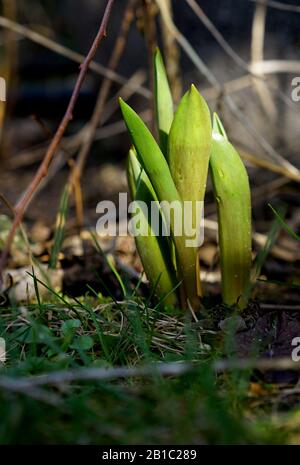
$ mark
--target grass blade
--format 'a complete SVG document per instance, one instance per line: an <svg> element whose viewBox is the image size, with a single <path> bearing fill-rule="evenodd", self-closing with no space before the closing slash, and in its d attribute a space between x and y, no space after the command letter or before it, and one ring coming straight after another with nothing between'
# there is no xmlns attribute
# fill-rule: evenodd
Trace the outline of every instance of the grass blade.
<svg viewBox="0 0 300 465"><path fill-rule="evenodd" d="M294 230L287 224L282 216L278 211L274 209L270 203L269 206L273 212L281 226L288 232L290 236L294 238L295 240L300 241L300 236L294 232Z"/></svg>
<svg viewBox="0 0 300 465"><path fill-rule="evenodd" d="M55 230L54 239L54 244L51 253L49 263L49 268L55 269L57 265L59 252L60 252L62 244L64 237L66 218L68 213L68 209L70 192L70 184L68 183L64 189L60 200L59 209L57 214Z"/></svg>

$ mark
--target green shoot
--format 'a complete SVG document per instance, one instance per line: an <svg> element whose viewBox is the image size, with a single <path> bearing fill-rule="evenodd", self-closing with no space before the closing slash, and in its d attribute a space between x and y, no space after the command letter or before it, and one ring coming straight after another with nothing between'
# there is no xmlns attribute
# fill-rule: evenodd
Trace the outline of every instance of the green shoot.
<svg viewBox="0 0 300 465"><path fill-rule="evenodd" d="M211 171L214 193L218 209L219 234L222 280L222 294L224 303L230 306L236 305L240 308L245 308L249 297L251 262L252 261L251 204L249 181L245 167L237 152L228 140L224 127L215 113L212 129L210 111L205 101L193 84L182 98L174 115L172 98L164 65L160 52L156 50L154 57L155 104L157 128L160 142L159 146L148 128L130 106L120 99L122 114L136 152L132 151L129 156L128 179L133 198L159 203L164 223L170 229L171 239L166 239L162 242L156 238L140 237L136 238L137 247L152 288L157 281L160 271L162 280L157 287L157 296L161 297L167 288L166 296L173 289L175 268L177 273L177 282L181 282L179 293L182 306L198 309L203 292L200 281L200 268L198 256L203 208L209 165ZM147 230L153 230L145 215L140 222L144 223Z"/></svg>
<svg viewBox="0 0 300 465"><path fill-rule="evenodd" d="M195 202L204 202L212 140L211 133L212 131L210 113L207 104L193 84L190 89L183 97L176 111L169 135L169 154L168 156L171 174L182 201L187 201L192 202L192 217L191 226L200 234L201 211L199 211L200 205ZM194 265L196 264L197 256L197 246L194 249Z"/></svg>
<svg viewBox="0 0 300 465"><path fill-rule="evenodd" d="M193 248L186 246L186 237L182 234L176 234L176 220L183 225L183 211L181 198L177 190L173 180L167 163L158 145L149 130L134 110L120 98L120 105L127 128L138 155L139 160L149 178L158 199L162 204L163 215L170 221L168 221L175 245L179 277L183 281L186 295L191 305L195 307L199 307L199 302L197 292L195 254Z"/></svg>
<svg viewBox="0 0 300 465"><path fill-rule="evenodd" d="M239 155L224 135L224 129L215 113L214 118L212 151L210 161L210 165L215 199L217 203L219 228L219 240L222 280L222 295L224 303L230 306L237 304L240 308L244 308L247 303L244 294L250 279L252 241L251 228L251 200L248 176L244 165Z"/></svg>
<svg viewBox="0 0 300 465"><path fill-rule="evenodd" d="M158 298L167 296L165 303L175 305L177 301L176 295L173 291L176 283L176 273L172 263L169 248L168 239L165 237L154 235L152 230L152 226L142 209L138 207L139 219L139 226L140 230L146 230L147 236L135 234L136 245L146 274L149 280L152 289L155 288L155 292ZM156 202L157 208L159 208L155 194L148 177L141 167L134 150L130 150L128 158L128 181L132 199L138 202L141 201L145 203L149 210Z"/></svg>
<svg viewBox="0 0 300 465"><path fill-rule="evenodd" d="M154 92L156 116L157 127L159 136L161 150L166 157L167 155L168 137L173 118L173 101L164 64L159 49L156 49L154 56Z"/></svg>

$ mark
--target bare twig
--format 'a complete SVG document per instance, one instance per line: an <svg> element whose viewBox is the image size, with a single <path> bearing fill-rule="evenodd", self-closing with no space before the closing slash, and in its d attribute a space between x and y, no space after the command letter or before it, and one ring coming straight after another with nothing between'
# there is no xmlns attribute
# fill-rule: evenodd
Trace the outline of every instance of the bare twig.
<svg viewBox="0 0 300 465"><path fill-rule="evenodd" d="M257 9L253 23L255 27L254 36L255 34L255 43L258 38L258 47L255 47L254 53L259 52L261 56L256 58L250 65L243 60L235 51L207 16L197 3L193 0L185 0L193 10L196 15L210 32L229 57L240 67L250 73L258 84L260 91L264 90L264 96L265 98L268 91L268 105L269 107L273 106L275 108L270 95L270 90L275 91L280 99L287 105L293 109L299 115L297 107L285 95L279 88L272 83L267 82L266 79L265 74L271 74L279 72L289 72L290 69L299 69L300 66L298 62L285 60L274 61L270 59L270 63L263 60L262 49L263 45L265 14L263 14L263 7L261 4Z"/></svg>
<svg viewBox="0 0 300 465"><path fill-rule="evenodd" d="M50 50L75 62L81 64L85 58L84 56L64 46L45 36L3 16L0 16L0 26L10 30L21 36ZM92 60L89 64L89 68L100 75L106 77L119 84L122 85L126 84L127 80L126 78L115 72L109 70L100 64ZM147 88L142 87L136 91L142 96L149 99L151 95Z"/></svg>
<svg viewBox="0 0 300 465"><path fill-rule="evenodd" d="M251 50L251 63L253 68L255 62L259 61L263 61L264 57L264 50L265 28L266 22L267 8L265 4L256 4L253 18L252 27ZM277 115L277 111L271 94L266 84L257 78L253 78L253 83L261 102L266 114L271 120L274 124Z"/></svg>
<svg viewBox="0 0 300 465"><path fill-rule="evenodd" d="M182 85L180 71L180 51L177 43L172 35L170 35L168 29L167 29L163 20L161 20L161 25L162 35L167 72L173 97L175 103L178 103L182 95ZM171 18L173 14L172 0L165 0L166 7L169 11Z"/></svg>
<svg viewBox="0 0 300 465"><path fill-rule="evenodd" d="M296 172L292 171L288 168L282 165L279 165L271 161L266 159L261 156L255 155L251 153L238 141L233 138L233 142L237 145L239 152L243 159L247 161L251 164L258 167L266 169L275 173L280 174L293 181L300 182L300 174Z"/></svg>
<svg viewBox="0 0 300 465"><path fill-rule="evenodd" d="M16 82L16 75L17 77L16 69L18 57L18 42L14 40L13 36L12 31L8 30L3 35L3 43L4 49L2 53L1 65L1 77L5 79L6 85L12 85L12 81ZM7 154L10 153L7 146L3 146L3 126L7 110L11 111L12 103L14 104L14 102L2 102L0 108L0 136L2 149L1 152L2 157L8 158ZM9 19L13 20L16 16L16 0L2 0L2 4L3 12ZM5 139L5 145L8 143Z"/></svg>
<svg viewBox="0 0 300 465"><path fill-rule="evenodd" d="M300 259L300 253L294 250L290 250L284 247L278 245L274 245L270 253L276 257L287 261L294 262ZM267 235L256 232L253 232L253 240L259 247L263 248L266 244L268 239ZM205 229L213 232L217 234L218 228L218 222L207 218L204 221L204 225Z"/></svg>
<svg viewBox="0 0 300 465"><path fill-rule="evenodd" d="M251 69L246 61L244 60L238 55L224 38L222 35L195 0L185 0L186 2L205 26L208 29L215 39L227 54L243 69L249 73L251 73Z"/></svg>
<svg viewBox="0 0 300 465"><path fill-rule="evenodd" d="M285 3L271 0L248 0L255 3L261 4L265 3L267 7L269 7L280 10L285 11L291 12L300 13L300 6Z"/></svg>
<svg viewBox="0 0 300 465"><path fill-rule="evenodd" d="M223 94L223 87L222 85L208 67L199 56L190 43L178 29L175 25L167 10L163 1L161 0L156 0L157 3L160 9L161 14L171 34L173 34L175 38L197 68L206 78L210 84L216 88L220 96ZM300 179L300 171L275 150L272 146L238 107L229 95L224 95L224 100L230 110L244 127L251 136L255 138L271 159L276 160L276 162Z"/></svg>
<svg viewBox="0 0 300 465"><path fill-rule="evenodd" d="M274 310L279 311L284 311L297 312L297 314L300 310L300 305L293 305L275 304L260 304L260 308L264 310L270 311Z"/></svg>
<svg viewBox="0 0 300 465"><path fill-rule="evenodd" d="M155 49L157 45L156 37L157 37L155 18L157 14L157 6L153 0L142 0L143 14L143 27L145 39L147 47L148 57L148 68L149 86L152 95L154 92L154 85L153 62L153 57ZM155 108L154 101L152 98L150 103L151 111L151 124L150 122L151 131L155 133Z"/></svg>
<svg viewBox="0 0 300 465"><path fill-rule="evenodd" d="M181 362L174 362L170 363L162 363L138 367L95 368L85 368L70 370L63 370L35 376L15 378L4 376L0 376L0 389L10 390L17 392L29 392L33 389L48 385L55 386L64 385L68 383L83 381L112 381L121 379L140 378L159 376L167 377L172 376L180 377L201 368L202 364L197 364ZM268 358L256 359L225 359L215 361L212 365L213 371L217 374L234 370L245 371L256 369L262 371L283 371L287 370L300 371L300 362L293 361L290 357L269 359Z"/></svg>
<svg viewBox="0 0 300 465"><path fill-rule="evenodd" d="M107 26L114 0L108 0L101 24L95 39L85 59L81 65L79 74L67 109L63 118L38 169L30 184L22 197L17 203L15 207L15 211L16 213L11 230L7 238L0 260L0 281L2 286L3 278L3 272L15 233L31 200L34 193L42 180L46 176L50 164L59 146L68 125L73 117L73 111L77 101L82 85L91 63L101 42L106 35Z"/></svg>
<svg viewBox="0 0 300 465"><path fill-rule="evenodd" d="M8 378L2 383L0 379L0 388L11 393L26 395L31 398L44 403L53 407L58 407L63 405L63 402L59 395L53 393L45 390L43 388L29 387L24 387L24 384L16 382L16 379L10 379Z"/></svg>
<svg viewBox="0 0 300 465"><path fill-rule="evenodd" d="M259 61L255 62L252 66L252 71L256 74L264 74L287 73L300 73L300 62L295 60L265 60L263 61Z"/></svg>
<svg viewBox="0 0 300 465"><path fill-rule="evenodd" d="M81 148L71 173L69 182L72 184L75 194L77 218L80 227L83 223L83 208L80 181L85 164L95 136L96 131L101 122L104 111L104 106L110 91L113 82L107 77L102 83L100 88L92 116L89 124L88 125L87 132L82 144ZM108 69L111 71L115 71L122 56L126 44L127 38L134 16L134 10L137 0L129 0L127 5L119 34L109 62Z"/></svg>
<svg viewBox="0 0 300 465"><path fill-rule="evenodd" d="M118 108L118 104L117 97L121 96L126 102L135 92L135 90L139 88L145 82L146 78L145 72L141 70L138 70L130 77L125 85L120 88L116 94L110 99L105 107L105 111L102 120L102 124L108 121L110 118ZM46 144L44 142L18 153L9 160L9 166L12 170L23 166L27 166L40 160L43 156ZM74 134L66 136L62 139L62 147L73 155L78 148L82 143L83 138L85 138L88 124L87 124ZM97 129L94 140L100 140L104 138L117 135L118 133L116 128L119 127L122 134L125 130L125 127L122 121Z"/></svg>

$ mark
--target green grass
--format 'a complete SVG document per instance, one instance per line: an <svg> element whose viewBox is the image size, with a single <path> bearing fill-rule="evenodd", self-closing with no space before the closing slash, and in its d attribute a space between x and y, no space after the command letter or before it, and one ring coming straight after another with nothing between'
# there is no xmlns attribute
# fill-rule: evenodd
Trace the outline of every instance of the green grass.
<svg viewBox="0 0 300 465"><path fill-rule="evenodd" d="M286 432L270 415L273 403L255 401L257 405L254 411L251 406L254 401L249 395L249 373L240 374L235 372L216 377L211 367L214 358L224 355L224 344L214 331L203 330L188 317L165 308L152 309L136 296L121 303L114 302L110 299L96 298L92 293L76 301L54 294L51 302L19 308L1 308L0 335L7 340L8 359L0 374L15 378L83 367L106 367L147 365L160 362L183 361L198 362L194 371L181 377L162 377L158 375L145 378L120 379L116 381L100 381L75 382L58 387L42 387L43 399L34 398L41 392L18 393L7 389L0 389L0 444L24 443L57 444L255 444L282 443L286 441ZM214 351L208 349L209 344L214 347Z"/></svg>

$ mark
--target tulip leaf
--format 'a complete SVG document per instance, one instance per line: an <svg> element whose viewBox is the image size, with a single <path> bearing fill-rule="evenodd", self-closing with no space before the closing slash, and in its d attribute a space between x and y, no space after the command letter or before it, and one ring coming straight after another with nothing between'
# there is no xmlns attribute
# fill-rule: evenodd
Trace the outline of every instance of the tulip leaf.
<svg viewBox="0 0 300 465"><path fill-rule="evenodd" d="M219 134L225 138L227 141L228 139L228 138L224 127L217 113L214 113L213 116L213 133L218 134Z"/></svg>
<svg viewBox="0 0 300 465"><path fill-rule="evenodd" d="M192 85L190 89L183 97L180 102L174 117L169 136L169 153L168 157L170 169L174 182L182 200L192 202L191 219L192 226L195 230L198 236L200 233L202 211L198 210L203 207L196 202L203 202L206 188L209 160L211 150L212 138L212 130L210 113L206 103L196 88ZM197 292L202 294L199 279L199 273L197 273ZM194 258L196 264L197 262L197 248L194 249Z"/></svg>
<svg viewBox="0 0 300 465"><path fill-rule="evenodd" d="M156 49L154 56L154 92L156 116L156 120L161 149L164 155L167 156L168 138L169 133L173 118L173 101L163 60L159 49Z"/></svg>
<svg viewBox="0 0 300 465"><path fill-rule="evenodd" d="M212 140L212 130L210 113L207 104L193 84L190 89L183 97L180 102L174 117L169 136L169 160L170 170L174 181L182 200L189 201L203 201L205 193Z"/></svg>
<svg viewBox="0 0 300 465"><path fill-rule="evenodd" d="M178 267L179 278L183 280L185 292L190 302L195 308L200 304L197 295L196 272L196 263L194 250L186 245L186 239L184 235L183 215L182 202L173 180L166 160L154 138L149 130L140 118L129 105L120 98L120 104L124 119L133 144L137 152L139 160L147 175L154 189L158 199L161 204L165 220L171 231L176 249L176 255ZM181 233L177 233L178 225L181 229Z"/></svg>
<svg viewBox="0 0 300 465"><path fill-rule="evenodd" d="M219 240L222 280L222 294L224 303L231 306L236 304L243 309L247 303L244 297L244 293L249 283L250 278L252 241L251 226L251 201L248 175L244 165L238 153L229 141L223 135L223 126L217 126L217 132L213 132L212 152L210 159L210 165L214 194L217 204L219 228Z"/></svg>
<svg viewBox="0 0 300 465"><path fill-rule="evenodd" d="M139 225L141 229L146 231L147 235L139 235L135 234L135 240L138 252L142 262L145 273L149 280L152 289L155 289L156 296L160 299L165 298L165 304L176 305L177 300L176 295L173 291L176 287L176 272L172 262L169 247L168 238L159 235L159 231L153 230L154 226L151 222L150 212L156 208L157 217L159 220L157 225L160 230L162 229L162 217L159 211L159 205L153 188L148 177L139 162L134 150L130 150L128 158L127 173L129 188L133 199L138 202L144 202L148 209L147 213L141 209L139 212L139 221L145 224Z"/></svg>

